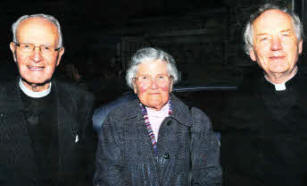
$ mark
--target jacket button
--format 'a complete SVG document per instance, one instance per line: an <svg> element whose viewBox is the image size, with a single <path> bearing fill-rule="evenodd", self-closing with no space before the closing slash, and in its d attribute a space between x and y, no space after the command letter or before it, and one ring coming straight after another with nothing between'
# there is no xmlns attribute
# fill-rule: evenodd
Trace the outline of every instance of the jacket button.
<svg viewBox="0 0 307 186"><path fill-rule="evenodd" d="M169 159L170 157L169 153L164 153L163 158L165 159Z"/></svg>
<svg viewBox="0 0 307 186"><path fill-rule="evenodd" d="M166 125L169 126L172 124L172 121L168 121Z"/></svg>

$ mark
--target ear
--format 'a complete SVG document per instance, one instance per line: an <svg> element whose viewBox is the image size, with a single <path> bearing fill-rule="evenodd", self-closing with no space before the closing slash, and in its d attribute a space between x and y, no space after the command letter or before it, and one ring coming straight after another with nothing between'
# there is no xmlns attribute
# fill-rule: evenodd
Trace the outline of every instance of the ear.
<svg viewBox="0 0 307 186"><path fill-rule="evenodd" d="M170 86L169 90L170 94L173 90L173 81L174 83L173 78L171 78L169 88Z"/></svg>
<svg viewBox="0 0 307 186"><path fill-rule="evenodd" d="M252 60L252 61L256 61L256 55L253 49L252 48L249 52L249 55Z"/></svg>
<svg viewBox="0 0 307 186"><path fill-rule="evenodd" d="M57 60L56 66L58 66L60 64L61 58L64 53L65 50L63 46L61 49L60 47L60 49Z"/></svg>
<svg viewBox="0 0 307 186"><path fill-rule="evenodd" d="M304 41L300 40L298 46L298 50L299 54L301 54L303 49L303 42Z"/></svg>
<svg viewBox="0 0 307 186"><path fill-rule="evenodd" d="M10 42L10 46L9 44L10 48L10 49L12 53L14 62L17 62L16 55L16 44L14 42Z"/></svg>
<svg viewBox="0 0 307 186"><path fill-rule="evenodd" d="M137 87L135 82L134 79L132 83L134 92L136 95L138 91L137 92Z"/></svg>

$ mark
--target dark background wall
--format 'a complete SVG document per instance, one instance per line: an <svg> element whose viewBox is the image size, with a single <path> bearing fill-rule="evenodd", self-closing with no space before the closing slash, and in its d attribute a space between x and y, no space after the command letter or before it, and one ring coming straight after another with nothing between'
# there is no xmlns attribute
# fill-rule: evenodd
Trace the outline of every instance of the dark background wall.
<svg viewBox="0 0 307 186"><path fill-rule="evenodd" d="M86 1L80 0L35 0L29 1L1 0L0 5L0 22L1 26L0 49L1 72L0 78L4 79L12 77L17 73L9 49L11 38L10 25L19 17L24 14L43 13L54 15L61 22L64 38L64 45L66 49L61 65L58 69L57 76L66 78L95 93L98 97L98 103L107 102L128 89L123 81L124 74L130 57L139 47L150 46L159 47L167 51L175 57L181 74L182 82L177 86L189 86L236 85L240 82L243 73L254 65L244 53L242 49L242 29L249 15L261 4L265 2L272 2L293 8L302 18L305 22L307 18L305 11L306 3L302 0L261 0L257 1L251 0L159 0L152 1L140 0L90 0Z"/></svg>

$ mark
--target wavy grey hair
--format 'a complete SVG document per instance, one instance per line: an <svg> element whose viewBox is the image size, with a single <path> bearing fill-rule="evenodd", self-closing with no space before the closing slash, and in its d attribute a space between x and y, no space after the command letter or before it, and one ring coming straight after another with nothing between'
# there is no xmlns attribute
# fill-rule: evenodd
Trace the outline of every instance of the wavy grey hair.
<svg viewBox="0 0 307 186"><path fill-rule="evenodd" d="M43 18L54 24L57 28L59 38L58 41L58 46L56 47L60 48L63 47L63 38L61 30L61 27L58 20L53 16L45 14L33 14L31 15L24 15L18 18L16 22L13 23L11 29L12 29L13 37L13 42L17 43L17 35L16 37L18 27L21 22L27 19L32 18Z"/></svg>
<svg viewBox="0 0 307 186"><path fill-rule="evenodd" d="M247 55L249 55L250 50L253 48L253 25L252 25L257 18L263 13L268 10L270 10L274 9L279 10L287 14L291 17L294 28L298 41L302 40L303 38L303 26L299 18L294 12L290 11L286 8L282 8L278 6L273 4L267 3L260 7L255 13L251 15L245 27L243 38L244 38L244 49Z"/></svg>
<svg viewBox="0 0 307 186"><path fill-rule="evenodd" d="M138 65L145 63L150 62L157 60L161 60L166 62L167 64L168 73L173 79L173 83L177 83L179 80L179 76L178 71L176 67L176 63L174 59L171 55L166 52L162 50L157 48L147 47L148 48L143 48L136 51L136 53L132 56L128 69L126 73L126 82L129 87L133 89L133 80L136 76L138 69Z"/></svg>

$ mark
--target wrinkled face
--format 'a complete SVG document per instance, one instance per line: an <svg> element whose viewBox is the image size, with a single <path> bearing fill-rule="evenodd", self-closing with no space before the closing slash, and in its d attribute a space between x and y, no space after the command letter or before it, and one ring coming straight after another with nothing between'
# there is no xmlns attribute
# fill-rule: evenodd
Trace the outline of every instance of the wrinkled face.
<svg viewBox="0 0 307 186"><path fill-rule="evenodd" d="M167 68L167 63L160 60L145 62L138 65L138 70L136 76L133 81L134 91L137 95L141 103L148 107L153 108L151 109L159 110L168 102L169 98L169 94L171 91L173 82L171 77L169 76Z"/></svg>
<svg viewBox="0 0 307 186"><path fill-rule="evenodd" d="M279 10L268 10L263 13L254 21L253 25L253 50L250 51L250 56L252 60L257 62L260 67L264 70L266 74L271 75L278 74L282 74L286 75L292 72L295 66L298 59L298 55L302 52L302 41L298 41L296 35L292 21L290 16L283 12Z"/></svg>
<svg viewBox="0 0 307 186"><path fill-rule="evenodd" d="M21 77L23 82L26 87L30 87L34 85L38 85L42 88L38 91L41 91L48 88L49 82L55 70L56 66L58 66L60 62L61 57L64 53L64 49L62 48L58 51L53 50L48 53L42 52L39 46L42 45L48 46L53 48L57 48L58 40L59 37L56 26L54 24L43 18L28 18L20 23L17 29L17 43L22 44L34 44L35 46L34 50L25 52L22 48L16 45L16 43L10 42L10 48L13 54L14 60L16 61L19 71Z"/></svg>

